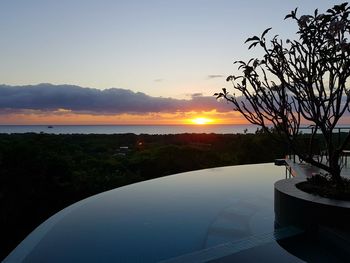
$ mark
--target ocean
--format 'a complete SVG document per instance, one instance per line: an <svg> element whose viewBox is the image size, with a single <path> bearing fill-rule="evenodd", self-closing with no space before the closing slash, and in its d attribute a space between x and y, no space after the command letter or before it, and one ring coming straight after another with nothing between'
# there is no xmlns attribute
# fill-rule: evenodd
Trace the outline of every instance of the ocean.
<svg viewBox="0 0 350 263"><path fill-rule="evenodd" d="M0 134L3 133L11 134L16 133L36 133L59 134L123 134L127 133L142 134L171 134L194 133L204 133L211 134L209 133L224 134L255 133L258 128L258 126L250 124L238 125L215 125L210 125L54 125L50 126L46 125L0 125ZM350 132L350 125L346 125L342 124L337 126L334 131L335 132L341 131L342 132ZM301 128L301 132L306 133L310 133L312 130L305 125Z"/></svg>
<svg viewBox="0 0 350 263"><path fill-rule="evenodd" d="M213 133L222 134L243 133L245 132L254 134L258 126L246 124L248 125L54 125L50 126L44 125L0 125L0 133L37 133L60 134L122 134L126 133L143 134L170 134L193 133Z"/></svg>

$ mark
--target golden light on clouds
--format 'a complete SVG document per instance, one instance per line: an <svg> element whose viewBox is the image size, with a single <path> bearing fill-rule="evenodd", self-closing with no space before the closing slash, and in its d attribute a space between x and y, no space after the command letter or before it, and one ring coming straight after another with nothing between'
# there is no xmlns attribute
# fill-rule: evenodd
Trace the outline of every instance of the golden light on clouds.
<svg viewBox="0 0 350 263"><path fill-rule="evenodd" d="M185 125L224 124L244 124L247 122L236 112L225 112L209 111L205 112L198 111L163 113L127 114L107 114L109 115L99 114L79 113L64 109L59 109L59 110L48 112L44 112L36 110L29 110L13 113L0 114L0 123L10 125L94 125Z"/></svg>

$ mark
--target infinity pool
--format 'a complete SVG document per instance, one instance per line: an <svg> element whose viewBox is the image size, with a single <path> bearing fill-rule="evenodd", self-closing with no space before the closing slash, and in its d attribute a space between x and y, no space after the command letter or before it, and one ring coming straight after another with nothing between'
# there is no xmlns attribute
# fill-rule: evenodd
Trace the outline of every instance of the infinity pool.
<svg viewBox="0 0 350 263"><path fill-rule="evenodd" d="M180 262L205 262L209 261L222 262L258 261L263 262L303 262L302 260L286 251L280 243L299 234L297 229L285 229L279 232L274 227L274 182L283 178L285 174L285 167L277 167L272 164L260 164L215 168L178 174L143 182L119 188L96 195L74 204L54 215L36 229L6 258L4 262Z"/></svg>

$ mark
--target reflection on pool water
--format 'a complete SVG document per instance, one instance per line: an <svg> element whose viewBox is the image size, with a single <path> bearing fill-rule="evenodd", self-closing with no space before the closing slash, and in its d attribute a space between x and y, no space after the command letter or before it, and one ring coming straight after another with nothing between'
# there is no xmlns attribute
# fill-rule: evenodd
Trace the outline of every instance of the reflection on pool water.
<svg viewBox="0 0 350 263"><path fill-rule="evenodd" d="M303 262L282 248L275 239L276 235L274 224L274 192L273 183L284 176L284 167L277 167L272 164L259 164L216 168L184 173L151 180L123 187L99 194L79 202L61 211L42 224L25 239L5 260L9 262L156 262L160 261L177 262L201 262L211 260L219 262L227 262L252 259L265 252L266 262L281 262L281 255L286 262ZM229 244L226 248L221 244Z"/></svg>

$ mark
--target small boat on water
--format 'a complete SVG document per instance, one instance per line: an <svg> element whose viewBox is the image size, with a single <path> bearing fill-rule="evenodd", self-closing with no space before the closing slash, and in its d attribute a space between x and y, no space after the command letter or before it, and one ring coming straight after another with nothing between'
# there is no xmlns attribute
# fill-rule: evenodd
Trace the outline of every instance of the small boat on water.
<svg viewBox="0 0 350 263"><path fill-rule="evenodd" d="M53 126L49 126L46 128L53 128Z"/></svg>

